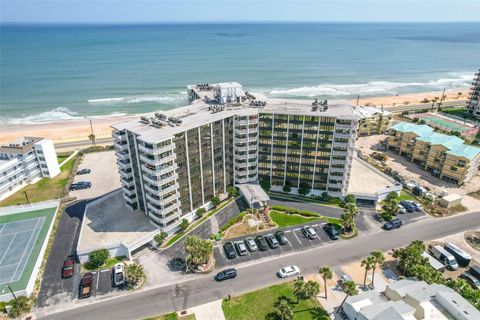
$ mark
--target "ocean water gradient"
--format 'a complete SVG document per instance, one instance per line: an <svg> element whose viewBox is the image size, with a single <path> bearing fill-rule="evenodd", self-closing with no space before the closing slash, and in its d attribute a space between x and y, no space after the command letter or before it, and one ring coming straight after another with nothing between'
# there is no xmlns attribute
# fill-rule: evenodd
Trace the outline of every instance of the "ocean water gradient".
<svg viewBox="0 0 480 320"><path fill-rule="evenodd" d="M469 86L474 73L480 66L480 23L417 24L197 24L121 25L1 25L0 76L0 121L4 123L30 123L88 116L146 112L172 108L186 103L185 86L192 83L235 81L243 83L247 90L261 92L271 97L320 98L347 98L359 95L367 96L459 88Z"/></svg>

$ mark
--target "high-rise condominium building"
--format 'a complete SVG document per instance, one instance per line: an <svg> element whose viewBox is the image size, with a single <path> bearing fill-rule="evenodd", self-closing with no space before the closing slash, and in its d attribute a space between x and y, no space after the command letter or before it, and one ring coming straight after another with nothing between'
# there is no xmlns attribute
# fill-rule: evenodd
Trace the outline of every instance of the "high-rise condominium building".
<svg viewBox="0 0 480 320"><path fill-rule="evenodd" d="M212 198L217 195L226 195L228 187L248 183L257 183L261 180L269 180L273 189L280 189L287 183L293 191L302 186L306 186L315 194L326 192L333 196L344 196L347 189L357 127L360 117L350 105L323 106L304 104L273 104L255 101L253 96L243 91L238 83L225 83L217 85L203 85L189 86L190 105L172 110L165 113L113 125L113 133L125 202L131 209L143 211L155 225L168 232L175 230L183 218L192 220L196 209L209 206Z"/></svg>
<svg viewBox="0 0 480 320"><path fill-rule="evenodd" d="M14 193L26 185L37 181L42 178L52 178L59 174L60 170L54 146L52 140L35 137L26 137L10 143L0 146L0 200L5 198Z"/></svg>
<svg viewBox="0 0 480 320"><path fill-rule="evenodd" d="M470 89L469 98L467 106L467 111L472 114L478 116L480 116L480 68L479 70L476 74L475 72L475 77L472 83L472 87Z"/></svg>

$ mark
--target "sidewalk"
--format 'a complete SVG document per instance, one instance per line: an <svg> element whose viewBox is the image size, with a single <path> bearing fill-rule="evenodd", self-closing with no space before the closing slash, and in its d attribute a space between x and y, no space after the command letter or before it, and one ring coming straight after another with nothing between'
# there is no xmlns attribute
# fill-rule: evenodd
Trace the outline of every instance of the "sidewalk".
<svg viewBox="0 0 480 320"><path fill-rule="evenodd" d="M221 299L212 302L194 307L187 310L187 314L194 314L196 320L225 320L225 318L222 307L222 301Z"/></svg>

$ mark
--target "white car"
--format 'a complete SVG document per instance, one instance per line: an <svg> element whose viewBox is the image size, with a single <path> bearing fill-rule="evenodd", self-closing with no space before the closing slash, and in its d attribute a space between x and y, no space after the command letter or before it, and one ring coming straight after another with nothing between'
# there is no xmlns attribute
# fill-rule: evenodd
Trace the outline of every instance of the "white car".
<svg viewBox="0 0 480 320"><path fill-rule="evenodd" d="M399 204L398 206L399 212L403 214L407 213L407 211L403 206Z"/></svg>
<svg viewBox="0 0 480 320"><path fill-rule="evenodd" d="M279 270L278 275L282 278L284 278L300 274L300 270L298 266L288 266Z"/></svg>
<svg viewBox="0 0 480 320"><path fill-rule="evenodd" d="M119 286L123 285L125 282L125 267L123 263L117 263L113 268L113 279L114 285L118 287Z"/></svg>

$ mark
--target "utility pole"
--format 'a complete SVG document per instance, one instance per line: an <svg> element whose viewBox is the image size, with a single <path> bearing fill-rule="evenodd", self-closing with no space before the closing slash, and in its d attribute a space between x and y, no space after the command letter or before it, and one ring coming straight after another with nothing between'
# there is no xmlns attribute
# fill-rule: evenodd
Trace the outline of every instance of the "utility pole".
<svg viewBox="0 0 480 320"><path fill-rule="evenodd" d="M93 129L92 121L91 119L89 120L91 129L91 134L89 136L90 141L91 139L92 145L93 146L95 146L95 137Z"/></svg>
<svg viewBox="0 0 480 320"><path fill-rule="evenodd" d="M356 106L360 105L359 104L360 95L357 96Z"/></svg>
<svg viewBox="0 0 480 320"><path fill-rule="evenodd" d="M30 201L28 196L27 191L25 191L23 192L28 203L29 205L30 203Z"/></svg>
<svg viewBox="0 0 480 320"><path fill-rule="evenodd" d="M9 284L7 284L7 287L11 293L14 298L14 299L16 303L17 305L18 303L18 301L16 296L11 288ZM5 287L2 291L2 295L4 293L5 289Z"/></svg>

